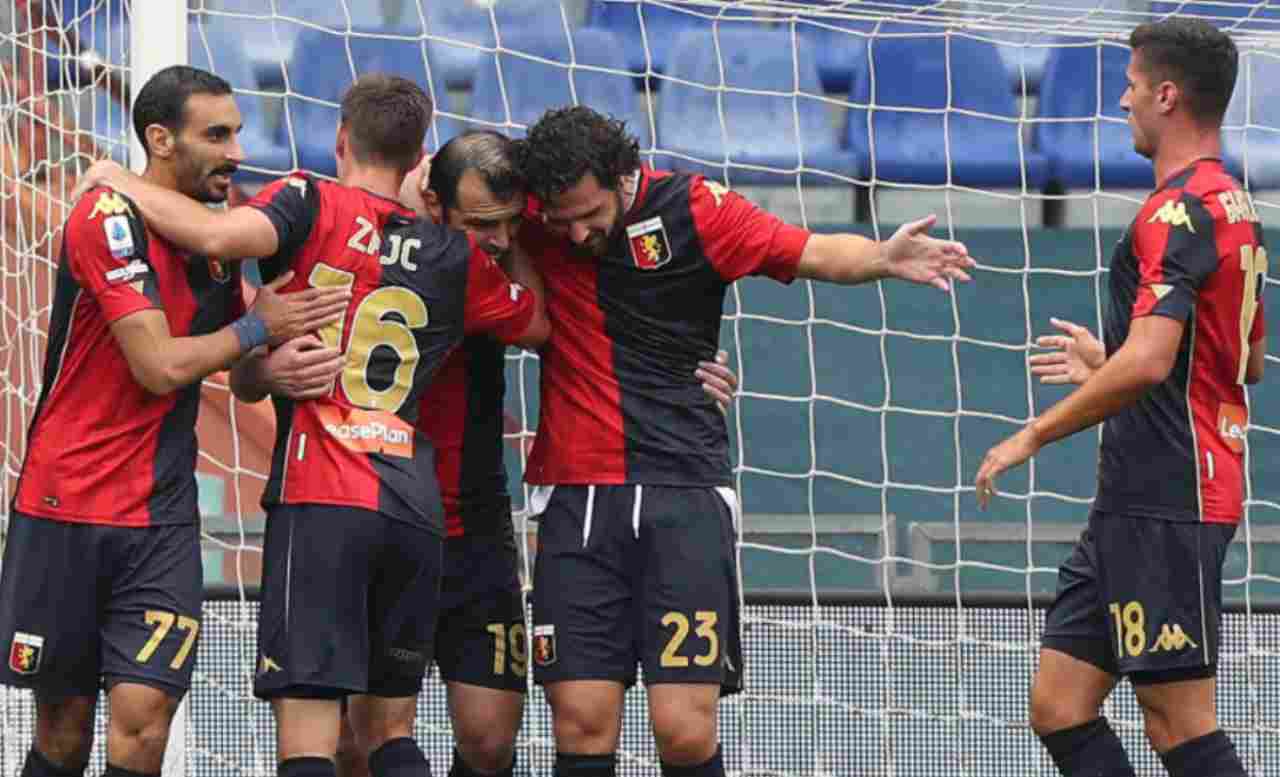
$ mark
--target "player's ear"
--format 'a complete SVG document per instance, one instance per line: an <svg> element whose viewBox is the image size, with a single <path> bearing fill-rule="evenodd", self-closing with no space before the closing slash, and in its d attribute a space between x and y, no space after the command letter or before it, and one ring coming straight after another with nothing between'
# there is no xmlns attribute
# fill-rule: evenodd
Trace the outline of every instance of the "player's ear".
<svg viewBox="0 0 1280 777"><path fill-rule="evenodd" d="M428 214L432 221L438 224L443 224L444 220L443 207L440 199L435 191L431 189L427 189L423 193L422 197Z"/></svg>
<svg viewBox="0 0 1280 777"><path fill-rule="evenodd" d="M1181 97L1180 91L1176 83L1172 81L1162 81L1156 88L1156 100L1161 112L1167 114L1173 111L1177 106L1180 101Z"/></svg>
<svg viewBox="0 0 1280 777"><path fill-rule="evenodd" d="M159 158L168 159L173 155L175 147L175 137L173 132L168 128L160 124L153 124L146 126L144 134L151 155Z"/></svg>

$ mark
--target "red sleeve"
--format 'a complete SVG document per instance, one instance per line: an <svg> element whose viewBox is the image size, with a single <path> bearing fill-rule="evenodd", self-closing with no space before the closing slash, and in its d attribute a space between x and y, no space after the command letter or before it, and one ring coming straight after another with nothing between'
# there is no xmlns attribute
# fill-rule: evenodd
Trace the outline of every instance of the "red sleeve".
<svg viewBox="0 0 1280 777"><path fill-rule="evenodd" d="M718 273L727 281L731 282L748 275L765 275L788 284L794 279L801 254L810 235L809 231L786 223L720 184L695 176L690 183L690 212L705 254Z"/></svg>
<svg viewBox="0 0 1280 777"><path fill-rule="evenodd" d="M264 282L270 282L291 266L294 255L304 245L312 230L320 205L320 193L315 181L303 174L294 174L270 183L246 204L261 211L271 222L277 231L278 245L276 255L259 259L259 269Z"/></svg>
<svg viewBox="0 0 1280 777"><path fill-rule="evenodd" d="M528 328L535 310L534 296L531 291L510 280L500 267L491 257L476 246L473 239L467 236L471 249L466 287L464 326L466 334L486 333L503 342L509 343L522 335Z"/></svg>
<svg viewBox="0 0 1280 777"><path fill-rule="evenodd" d="M68 223L66 234L67 258L71 272L81 287L90 293L102 311L108 324L140 310L162 307L154 271L147 256L145 229L136 211L122 195L104 188L88 192L75 209Z"/></svg>
<svg viewBox="0 0 1280 777"><path fill-rule="evenodd" d="M1139 287L1132 313L1132 318L1150 315L1159 315L1186 322L1194 308L1200 288L1219 265L1214 228L1214 218L1199 198L1183 193L1176 193L1166 199L1147 217L1140 216L1134 228L1133 245L1139 261Z"/></svg>

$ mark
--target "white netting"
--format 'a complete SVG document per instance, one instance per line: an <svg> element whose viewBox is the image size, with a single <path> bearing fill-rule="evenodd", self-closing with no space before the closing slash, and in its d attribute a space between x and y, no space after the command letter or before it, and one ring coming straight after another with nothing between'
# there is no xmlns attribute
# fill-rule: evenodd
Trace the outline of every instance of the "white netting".
<svg viewBox="0 0 1280 777"><path fill-rule="evenodd" d="M355 74L381 69L408 75L428 88L438 107L431 147L469 125L520 132L547 107L577 100L627 119L655 165L706 172L799 224L886 236L898 222L936 211L939 232L964 239L983 264L975 283L951 295L894 285L843 289L749 281L732 288L722 338L743 381L731 423L737 479L745 511L741 564L747 591L747 692L721 705L729 771L751 775L1051 773L1027 723L1026 696L1046 596L1094 491L1096 434L1079 435L1002 482L1006 494L989 514L977 513L969 484L985 449L1064 394L1035 385L1024 364L1029 342L1057 315L1097 327L1111 247L1152 183L1150 164L1133 153L1118 101L1130 28L1172 12L1200 16L1232 30L1244 54L1225 136L1227 160L1250 187L1265 224L1280 200L1280 3L1113 0L744 3L574 0L191 0L189 62L219 72L235 86L245 125L244 194L295 165L330 174L338 98ZM37 397L59 230L78 165L95 152L125 158L129 4L118 0L35 2L0 0L0 232L3 236L4 505L21 465L26 424ZM250 697L255 607L248 599L259 572L262 516L258 503L272 439L270 410L236 404L216 377L205 388L200 469L207 580L229 597L207 607L190 715L175 768L199 774L271 774L275 758L269 709ZM1276 670L1280 626L1269 612L1280 589L1279 405L1254 391L1248 515L1227 562L1227 597L1243 610L1226 623L1220 711L1255 774L1280 772L1280 706L1263 690ZM537 358L512 354L508 363L509 467L518 508L526 504L516 478L537 418ZM27 696L0 690L0 775L16 775L32 731ZM522 769L549 775L554 752L545 701L531 695L519 747ZM418 731L438 774L447 770L450 745L442 689L429 682ZM621 773L657 774L639 692L629 695ZM1109 708L1141 770L1154 771L1131 696L1122 694ZM976 608L984 597L1006 609Z"/></svg>

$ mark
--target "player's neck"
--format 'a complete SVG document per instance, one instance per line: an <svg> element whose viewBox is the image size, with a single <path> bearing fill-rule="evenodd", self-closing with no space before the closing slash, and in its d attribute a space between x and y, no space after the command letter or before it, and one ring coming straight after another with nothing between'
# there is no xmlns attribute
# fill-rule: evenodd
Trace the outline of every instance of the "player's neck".
<svg viewBox="0 0 1280 777"><path fill-rule="evenodd" d="M1221 158L1220 130L1195 127L1190 127L1183 131L1169 132L1167 138L1163 140L1153 160L1155 176L1157 186L1162 185L1172 176L1198 160L1208 158Z"/></svg>
<svg viewBox="0 0 1280 777"><path fill-rule="evenodd" d="M345 186L363 189L379 196L398 201L401 176L394 170L376 167L355 167L340 179L340 183Z"/></svg>
<svg viewBox="0 0 1280 777"><path fill-rule="evenodd" d="M171 166L152 163L148 163L140 177L147 182L170 190L179 191L178 180L176 172Z"/></svg>

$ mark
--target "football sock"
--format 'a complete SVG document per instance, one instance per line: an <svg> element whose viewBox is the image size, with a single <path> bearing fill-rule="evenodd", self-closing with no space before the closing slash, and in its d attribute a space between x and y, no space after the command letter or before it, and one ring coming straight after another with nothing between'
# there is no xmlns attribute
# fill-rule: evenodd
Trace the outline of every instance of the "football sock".
<svg viewBox="0 0 1280 777"><path fill-rule="evenodd" d="M309 756L290 758L280 763L278 767L278 777L335 777L336 771L335 763L328 758L314 757Z"/></svg>
<svg viewBox="0 0 1280 777"><path fill-rule="evenodd" d="M612 753L600 755L585 755L557 752L554 770L554 777L616 777L616 753Z"/></svg>
<svg viewBox="0 0 1280 777"><path fill-rule="evenodd" d="M1043 736L1041 740L1064 777L1134 777L1135 773L1121 742L1104 716L1087 723Z"/></svg>
<svg viewBox="0 0 1280 777"><path fill-rule="evenodd" d="M722 749L718 746L715 754L707 761L700 764L684 766L671 765L665 762L661 763L661 772L664 777L725 777L725 772L722 759Z"/></svg>
<svg viewBox="0 0 1280 777"><path fill-rule="evenodd" d="M21 777L82 777L87 764L83 764L78 767L62 767L51 762L33 746L27 754L21 773Z"/></svg>
<svg viewBox="0 0 1280 777"><path fill-rule="evenodd" d="M369 766L372 777L429 777L430 773L429 763L414 739L407 737L402 737L387 741L369 756Z"/></svg>
<svg viewBox="0 0 1280 777"><path fill-rule="evenodd" d="M103 773L103 777L160 777L159 772L153 775L134 771L108 763Z"/></svg>
<svg viewBox="0 0 1280 777"><path fill-rule="evenodd" d="M452 767L449 773L449 777L487 777L486 775L476 771L469 766L456 748L453 753ZM513 757L512 763L506 767L488 776L489 777L513 777L515 762L515 757Z"/></svg>
<svg viewBox="0 0 1280 777"><path fill-rule="evenodd" d="M1170 777L1246 777L1246 772L1231 740L1221 729L1188 741L1162 754L1161 759Z"/></svg>

